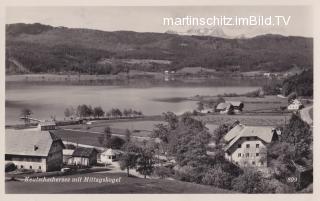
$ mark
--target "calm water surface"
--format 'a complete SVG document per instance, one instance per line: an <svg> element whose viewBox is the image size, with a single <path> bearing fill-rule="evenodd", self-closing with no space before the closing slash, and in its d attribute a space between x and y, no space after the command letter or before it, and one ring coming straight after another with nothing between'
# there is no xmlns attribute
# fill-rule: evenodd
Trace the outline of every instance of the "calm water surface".
<svg viewBox="0 0 320 201"><path fill-rule="evenodd" d="M189 97L197 95L216 95L226 93L245 93L257 89L258 87L177 87L162 87L136 88L109 86L63 86L59 85L55 86L27 86L17 87L11 86L6 88L6 124L21 123L19 118L22 108L30 108L33 112L33 117L40 119L50 119L51 116L56 116L56 119L64 119L64 108L71 106L75 108L80 104L88 104L94 106L101 106L106 112L112 108L132 108L136 110L140 110L146 115L152 115L161 114L167 111L171 111L178 114L196 109L196 101L187 101L175 103L155 101L155 99L178 97Z"/></svg>

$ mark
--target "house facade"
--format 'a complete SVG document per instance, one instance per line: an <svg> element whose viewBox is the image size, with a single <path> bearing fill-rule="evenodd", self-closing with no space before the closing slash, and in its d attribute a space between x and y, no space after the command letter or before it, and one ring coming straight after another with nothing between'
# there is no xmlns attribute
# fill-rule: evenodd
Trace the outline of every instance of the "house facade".
<svg viewBox="0 0 320 201"><path fill-rule="evenodd" d="M267 167L267 144L278 139L278 135L275 129L270 127L247 126L240 124L238 124L227 133L224 138L227 143L225 150L225 158L231 162L241 167L261 167L259 168Z"/></svg>
<svg viewBox="0 0 320 201"><path fill-rule="evenodd" d="M51 133L47 131L39 131L17 130L6 130L5 139L5 161L14 163L18 169L28 169L33 170L39 172L45 172L59 170L61 169L63 162L63 158L62 151L64 147L63 143L60 138Z"/></svg>
<svg viewBox="0 0 320 201"><path fill-rule="evenodd" d="M121 155L121 152L117 150L109 149L108 149L104 151L100 154L100 161L105 164L109 164L113 162L118 160Z"/></svg>
<svg viewBox="0 0 320 201"><path fill-rule="evenodd" d="M72 156L72 157L67 160L67 164L69 165L73 165L80 166L89 167L96 164L97 162L97 158L98 152L95 148L79 147L78 147L73 151Z"/></svg>

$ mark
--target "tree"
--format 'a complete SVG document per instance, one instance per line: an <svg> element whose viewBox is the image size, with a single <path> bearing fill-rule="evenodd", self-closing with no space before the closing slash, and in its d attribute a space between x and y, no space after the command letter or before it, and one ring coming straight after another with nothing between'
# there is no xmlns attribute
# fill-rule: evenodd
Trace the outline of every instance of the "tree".
<svg viewBox="0 0 320 201"><path fill-rule="evenodd" d="M230 124L223 124L221 125L217 128L214 130L212 138L215 143L216 146L221 143L221 141L223 138L231 129L232 128Z"/></svg>
<svg viewBox="0 0 320 201"><path fill-rule="evenodd" d="M197 108L199 112L200 110L200 113L203 109L204 111L204 105L202 101L198 101L200 102L197 102Z"/></svg>
<svg viewBox="0 0 320 201"><path fill-rule="evenodd" d="M126 169L127 171L127 175L129 178L130 174L129 171L131 168L135 168L137 163L138 155L139 151L139 147L137 147L134 143L130 142L126 142L122 148L123 152L124 152L120 159L119 164L120 162L120 167L122 170Z"/></svg>
<svg viewBox="0 0 320 201"><path fill-rule="evenodd" d="M178 121L179 123L178 117L172 112L165 112L167 113L163 113L163 117L164 121L168 123L170 129L175 129L178 125Z"/></svg>
<svg viewBox="0 0 320 201"><path fill-rule="evenodd" d="M104 116L105 113L101 107L100 106L98 107L94 107L93 112L94 117L96 117L101 118L99 117Z"/></svg>
<svg viewBox="0 0 320 201"><path fill-rule="evenodd" d="M263 179L260 173L252 169L245 169L243 174L236 178L232 180L232 188L233 190L245 193L262 193L264 192L264 188Z"/></svg>
<svg viewBox="0 0 320 201"><path fill-rule="evenodd" d="M292 144L292 146L296 147L296 158L302 158L306 157L311 156L312 148L312 140L313 142L312 136L312 132L310 126L305 122L297 115L293 114L289 122L285 127L281 136L281 141L286 142Z"/></svg>
<svg viewBox="0 0 320 201"><path fill-rule="evenodd" d="M125 144L125 140L117 136L112 136L114 137L111 137L108 144L110 148L115 149L121 149L124 144Z"/></svg>
<svg viewBox="0 0 320 201"><path fill-rule="evenodd" d="M131 140L131 133L129 129L126 129L125 134L125 140L126 142L130 142Z"/></svg>
<svg viewBox="0 0 320 201"><path fill-rule="evenodd" d="M21 114L24 118L25 125L26 125L30 123L30 119L29 119L32 113L31 109L27 108L24 108L21 110Z"/></svg>
<svg viewBox="0 0 320 201"><path fill-rule="evenodd" d="M98 137L98 141L101 145L105 147L110 148L110 143L112 135L111 130L111 129L108 125L106 128L105 126L104 133L102 134Z"/></svg>
<svg viewBox="0 0 320 201"><path fill-rule="evenodd" d="M137 169L136 169L140 174L144 175L144 177L145 179L147 175L151 175L153 173L155 161L154 158L154 151L150 149L145 146L141 148L140 149L139 154L137 160Z"/></svg>
<svg viewBox="0 0 320 201"><path fill-rule="evenodd" d="M220 188L229 189L231 189L231 182L233 177L228 173L223 170L221 166L215 166L214 168L210 168L205 174L202 180L203 184L210 185Z"/></svg>

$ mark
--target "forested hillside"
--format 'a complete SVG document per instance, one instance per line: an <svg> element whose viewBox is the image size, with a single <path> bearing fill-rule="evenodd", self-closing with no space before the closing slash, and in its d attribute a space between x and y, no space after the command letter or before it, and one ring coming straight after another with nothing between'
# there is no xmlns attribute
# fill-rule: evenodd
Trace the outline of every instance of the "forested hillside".
<svg viewBox="0 0 320 201"><path fill-rule="evenodd" d="M107 74L134 69L148 71L161 71L165 69L178 69L184 67L200 66L211 69L220 70L226 70L231 69L235 66L240 66L240 71L264 70L269 71L285 71L295 66L303 69L313 67L313 38L287 37L279 35L263 35L247 39L229 39L206 36L183 36L175 34L161 33L142 33L127 31L108 32L96 30L55 27L39 24L20 24L6 24L6 73L17 73L15 69L15 63L20 63L24 70L34 73L43 72L74 72L98 74ZM156 60L145 63L127 63L122 61L125 59L143 59ZM171 63L161 62L162 60L169 61Z"/></svg>

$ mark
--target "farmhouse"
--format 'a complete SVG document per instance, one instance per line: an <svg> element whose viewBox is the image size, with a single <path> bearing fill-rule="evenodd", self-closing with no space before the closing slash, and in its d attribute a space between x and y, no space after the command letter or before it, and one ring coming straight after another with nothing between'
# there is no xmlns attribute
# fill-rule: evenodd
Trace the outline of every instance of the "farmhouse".
<svg viewBox="0 0 320 201"><path fill-rule="evenodd" d="M69 158L67 162L68 165L84 166L87 167L91 166L97 163L97 156L98 152L95 148L77 147L72 154L72 158Z"/></svg>
<svg viewBox="0 0 320 201"><path fill-rule="evenodd" d="M52 121L45 121L43 122L39 122L38 127L38 129L42 131L55 130L56 128L56 123Z"/></svg>
<svg viewBox="0 0 320 201"><path fill-rule="evenodd" d="M20 169L28 169L35 170L41 172L46 172L50 171L59 170L62 166L63 159L62 150L64 147L64 145L60 138L56 136L48 131L38 131L16 130L6 130L5 139L5 158L6 162L12 162Z"/></svg>
<svg viewBox="0 0 320 201"><path fill-rule="evenodd" d="M238 124L227 133L224 138L227 143L225 150L225 155L226 159L237 165L241 167L267 167L267 151L266 145L274 141L278 140L278 135L275 129L270 127L247 126L240 124Z"/></svg>
<svg viewBox="0 0 320 201"><path fill-rule="evenodd" d="M109 149L105 150L105 151L101 153L100 157L101 157L100 159L102 163L108 164L118 160L121 155L121 152L116 150L110 149Z"/></svg>

